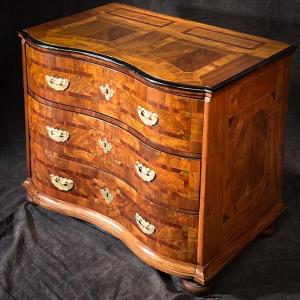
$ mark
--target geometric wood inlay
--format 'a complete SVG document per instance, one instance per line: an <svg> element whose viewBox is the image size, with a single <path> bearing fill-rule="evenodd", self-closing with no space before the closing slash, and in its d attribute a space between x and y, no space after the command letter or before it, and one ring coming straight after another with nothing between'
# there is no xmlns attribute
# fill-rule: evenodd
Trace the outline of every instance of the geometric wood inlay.
<svg viewBox="0 0 300 300"><path fill-rule="evenodd" d="M252 39L240 38L235 35L232 35L228 33L224 34L223 32L219 32L215 30L210 30L206 28L206 29L199 27L188 29L185 33L189 35L197 37L201 37L201 38L218 42L229 45L252 50L262 45L262 43L254 40Z"/></svg>
<svg viewBox="0 0 300 300"><path fill-rule="evenodd" d="M238 202L243 200L250 193L260 184L267 170L265 170L267 156L266 156L268 137L268 115L264 110L260 110L251 117L245 119L239 120L239 116L230 118L231 126L229 131L228 146L228 165L229 171L227 187L228 191L228 201L224 211L224 216L223 218L225 222L235 213L238 211Z"/></svg>
<svg viewBox="0 0 300 300"><path fill-rule="evenodd" d="M197 47L191 46L187 47L186 44L179 42L172 42L154 50L150 53L153 55L167 61L175 66L185 72L193 72L216 60L225 56L226 54L204 48Z"/></svg>
<svg viewBox="0 0 300 300"><path fill-rule="evenodd" d="M120 26L116 26L109 23L103 22L99 20L95 20L85 24L81 24L73 27L66 30L62 30L58 33L65 35L68 35L85 37L97 40L108 41L113 41L126 36L135 32L135 30Z"/></svg>
<svg viewBox="0 0 300 300"><path fill-rule="evenodd" d="M222 82L236 77L245 70L249 71L259 63L274 56L282 51L291 51L291 47L283 43L207 25L171 17L117 3L111 3L100 7L59 20L25 29L27 33L36 40L53 45L81 50L111 57L120 61L134 66L143 72L145 78L149 75L157 79L171 82L175 85L180 84L194 86L198 88L206 87L213 89L219 87Z"/></svg>

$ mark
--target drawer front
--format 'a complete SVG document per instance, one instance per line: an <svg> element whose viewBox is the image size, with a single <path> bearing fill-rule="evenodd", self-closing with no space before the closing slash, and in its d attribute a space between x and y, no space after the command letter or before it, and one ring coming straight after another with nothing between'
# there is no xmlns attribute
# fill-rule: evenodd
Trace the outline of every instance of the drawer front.
<svg viewBox="0 0 300 300"><path fill-rule="evenodd" d="M30 90L42 97L51 101L101 113L113 118L129 126L133 131L144 136L146 140L150 141L157 147L163 146L175 151L181 151L200 155L202 146L203 108L203 101L165 93L149 87L127 75L117 71L91 63L38 51L28 46L26 47L28 83Z"/></svg>
<svg viewBox="0 0 300 300"><path fill-rule="evenodd" d="M168 154L151 148L123 129L98 119L78 113L60 110L44 105L29 97L28 99L30 130L31 139L36 143L45 148L53 151L68 159L99 168L113 174L129 184L145 198L159 205L167 208L174 207L178 209L198 211L199 206L200 173L201 159L191 159Z"/></svg>
<svg viewBox="0 0 300 300"><path fill-rule="evenodd" d="M131 232L146 245L155 251L161 254L177 260L193 263L196 262L197 231L198 217L197 215L186 214L164 209L144 199L132 188L127 184L115 177L107 173L85 165L59 158L57 154L49 151L33 142L31 143L32 153L32 176L33 184L43 193L51 197L86 207L107 216L121 224Z"/></svg>

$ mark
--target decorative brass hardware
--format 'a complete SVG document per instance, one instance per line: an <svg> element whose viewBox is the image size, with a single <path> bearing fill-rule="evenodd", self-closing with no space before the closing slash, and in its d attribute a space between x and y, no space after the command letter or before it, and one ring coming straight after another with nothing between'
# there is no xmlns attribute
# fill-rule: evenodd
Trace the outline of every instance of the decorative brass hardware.
<svg viewBox="0 0 300 300"><path fill-rule="evenodd" d="M69 81L68 79L60 78L48 75L46 75L45 78L46 83L53 89L57 91L62 91L66 90L69 86Z"/></svg>
<svg viewBox="0 0 300 300"><path fill-rule="evenodd" d="M48 132L48 136L55 141L58 142L62 143L67 141L69 139L70 135L68 131L65 131L48 126L46 126L47 132Z"/></svg>
<svg viewBox="0 0 300 300"><path fill-rule="evenodd" d="M62 191L68 191L72 189L73 187L73 180L65 178L52 174L50 174L51 183L58 189Z"/></svg>
<svg viewBox="0 0 300 300"><path fill-rule="evenodd" d="M137 111L140 118L142 122L146 125L153 126L157 124L158 122L158 116L157 114L147 110L144 108L140 106L138 106Z"/></svg>
<svg viewBox="0 0 300 300"><path fill-rule="evenodd" d="M110 193L110 190L106 187L101 189L100 190L101 194L104 199L106 203L111 203L114 199L114 195Z"/></svg>
<svg viewBox="0 0 300 300"><path fill-rule="evenodd" d="M136 161L135 164L135 169L137 174L140 178L146 182L150 182L153 181L156 175L155 171L148 168L138 161Z"/></svg>
<svg viewBox="0 0 300 300"><path fill-rule="evenodd" d="M142 232L148 235L149 235L153 234L155 230L155 226L146 221L146 220L137 213L135 215L136 224L137 223Z"/></svg>
<svg viewBox="0 0 300 300"><path fill-rule="evenodd" d="M98 141L100 146L105 154L106 154L111 151L112 147L112 144L109 143L106 138L102 139L99 139Z"/></svg>
<svg viewBox="0 0 300 300"><path fill-rule="evenodd" d="M106 101L110 100L113 96L114 96L115 92L112 88L110 88L108 84L104 84L104 85L99 86L101 92L103 96L104 96Z"/></svg>

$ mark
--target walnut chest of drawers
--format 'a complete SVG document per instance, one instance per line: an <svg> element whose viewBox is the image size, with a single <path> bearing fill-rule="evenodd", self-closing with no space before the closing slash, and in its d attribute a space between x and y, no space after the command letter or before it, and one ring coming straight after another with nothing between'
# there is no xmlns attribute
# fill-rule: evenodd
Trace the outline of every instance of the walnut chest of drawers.
<svg viewBox="0 0 300 300"><path fill-rule="evenodd" d="M283 43L155 13L120 4L113 3L19 32L22 40L27 139L28 178L24 183L29 200L49 209L87 221L96 225L122 240L137 256L153 267L205 286L248 243L267 229L284 210L281 193L284 124L286 115L288 82L291 57L295 47ZM189 288L188 280L183 283Z"/></svg>

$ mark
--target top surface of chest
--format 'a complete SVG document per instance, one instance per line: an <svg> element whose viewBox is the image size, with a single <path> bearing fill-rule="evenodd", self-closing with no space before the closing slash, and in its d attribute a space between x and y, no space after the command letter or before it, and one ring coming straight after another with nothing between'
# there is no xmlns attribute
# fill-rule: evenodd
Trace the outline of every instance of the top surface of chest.
<svg viewBox="0 0 300 300"><path fill-rule="evenodd" d="M213 91L243 74L249 72L256 67L294 49L292 47L283 43L199 23L172 17L121 4L112 3L61 19L29 28L23 33L46 47L56 47L60 49L81 52L88 55L97 56L127 66L148 79L161 83L174 85L180 87L203 89Z"/></svg>

